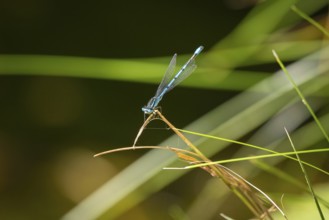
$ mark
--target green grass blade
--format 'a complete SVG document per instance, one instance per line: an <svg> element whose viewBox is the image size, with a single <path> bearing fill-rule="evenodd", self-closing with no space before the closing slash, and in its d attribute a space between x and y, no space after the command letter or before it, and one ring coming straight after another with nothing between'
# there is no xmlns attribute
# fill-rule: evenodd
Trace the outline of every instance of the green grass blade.
<svg viewBox="0 0 329 220"><path fill-rule="evenodd" d="M291 138L290 137L289 133L285 127L284 129L285 131L293 149L296 153L296 158L297 156L298 161L303 173L307 184L312 195L318 210L320 216L322 220L324 220L325 219L320 206L317 198L315 194L312 186L307 173L303 165L303 164L300 159L299 155L296 151L296 149L293 143Z"/></svg>
<svg viewBox="0 0 329 220"><path fill-rule="evenodd" d="M309 104L304 96L293 79L284 65L275 51L274 49L273 51L272 51L275 58L282 69L290 82L293 86L295 90L301 99L304 105L305 105L320 129L327 141L328 143L329 141L329 137L322 125L320 121L318 119L316 115Z"/></svg>
<svg viewBox="0 0 329 220"><path fill-rule="evenodd" d="M291 184L305 191L309 192L309 187L306 185L300 182L300 180L299 180L287 173L280 169L269 165L265 163L260 160L252 160L254 161L250 161L254 164L259 168ZM329 202L317 194L316 196L321 203L328 209L329 209ZM301 154L298 152L297 150L298 154Z"/></svg>
<svg viewBox="0 0 329 220"><path fill-rule="evenodd" d="M201 163L203 164L198 164L186 166L180 169L191 169L205 166L209 165L220 164L231 163L245 161L260 159L276 157L285 157L295 161L299 161L295 158L288 155L300 154L319 153L320 153L329 151L327 148L325 149L318 149L301 151L291 152L277 152L273 151L273 154L269 154L253 156L248 156L246 157L229 159L216 161ZM302 161L300 162L304 164L329 176L329 172L326 171L309 163ZM172 169L170 168L165 168L168 169ZM176 169L178 168L173 168Z"/></svg>
<svg viewBox="0 0 329 220"><path fill-rule="evenodd" d="M320 24L310 17L305 13L299 9L299 8L294 5L290 8L300 16L306 20L311 24L318 29L327 37L329 37L329 33L328 30L327 30Z"/></svg>

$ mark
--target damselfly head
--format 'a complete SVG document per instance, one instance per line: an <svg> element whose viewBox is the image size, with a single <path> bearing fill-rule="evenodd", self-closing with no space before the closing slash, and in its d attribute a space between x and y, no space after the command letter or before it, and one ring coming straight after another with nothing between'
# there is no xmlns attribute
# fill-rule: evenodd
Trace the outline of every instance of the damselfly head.
<svg viewBox="0 0 329 220"><path fill-rule="evenodd" d="M142 111L146 114L150 114L154 112L155 100L156 102L156 97L152 97L149 101L146 106L142 107Z"/></svg>
<svg viewBox="0 0 329 220"><path fill-rule="evenodd" d="M142 111L146 114L152 114L154 110L154 109L147 107L149 106L144 106L143 108L142 106Z"/></svg>

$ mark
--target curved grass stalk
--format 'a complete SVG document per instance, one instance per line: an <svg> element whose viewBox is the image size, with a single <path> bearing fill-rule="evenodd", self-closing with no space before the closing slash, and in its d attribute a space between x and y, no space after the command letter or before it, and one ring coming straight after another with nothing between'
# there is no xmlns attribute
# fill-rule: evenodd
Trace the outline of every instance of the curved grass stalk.
<svg viewBox="0 0 329 220"><path fill-rule="evenodd" d="M220 178L231 190L249 209L257 218L262 219L272 219L270 212L272 209L272 207L266 209L264 202L252 189L256 190L257 192L262 194L286 219L286 217L284 213L266 194L249 182L233 171L219 164L212 164L210 159L209 159L196 147L174 126L164 117L160 111L156 110L149 116L144 123L138 133L134 143L136 143L142 132L146 126L151 120L154 117L158 116L187 144L187 146L191 148L192 152L195 157L182 153L182 151L175 152L179 158L189 163L195 164L199 164L201 169L202 168L212 176ZM133 149L136 147L134 146L128 149Z"/></svg>

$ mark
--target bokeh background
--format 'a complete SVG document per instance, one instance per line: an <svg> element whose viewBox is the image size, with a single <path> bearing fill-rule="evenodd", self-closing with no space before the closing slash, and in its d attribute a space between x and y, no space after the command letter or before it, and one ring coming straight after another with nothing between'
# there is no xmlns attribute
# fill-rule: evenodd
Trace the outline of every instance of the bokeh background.
<svg viewBox="0 0 329 220"><path fill-rule="evenodd" d="M84 199L148 151L128 151L93 159L94 154L105 150L131 145L144 118L141 108L154 94L166 66L174 53L178 53L179 65L201 44L206 54L240 25L254 8L262 4L270 4L275 1L234 0L176 1L95 1L14 0L1 2L0 11L0 66L10 66L14 71L0 68L0 219L60 219ZM210 176L200 170L193 170L130 208L115 216L114 219L182 219L193 200L209 182ZM168 94L161 103L164 115L176 126L182 128L221 104L247 89L223 84L219 86L202 86L202 81L192 82L194 74L183 85ZM296 30L299 40L323 40L323 35L289 9L278 23L273 35L267 34L268 39L285 31L292 33ZM121 73L112 78L110 70L108 79L100 74L96 66L84 69L83 58L104 61L108 60L141 62L145 65L160 64L152 76L133 66L125 65ZM160 123L152 125L157 129L147 129L138 143L145 145L156 145L172 134ZM243 219L252 216L233 196L209 219L220 219L219 213L223 211ZM248 85L256 84L258 79L266 78L280 68L274 63L263 63L235 69L247 71L259 71L263 73ZM324 24L327 14L327 6L321 1L316 1L309 15ZM262 189L274 190L263 177L256 180ZM216 156L217 159L231 157L232 151L228 149ZM290 5L299 4L307 10L307 1L290 1ZM32 70L19 67L29 65L29 56L33 54ZM257 40L257 27L246 31ZM23 55L20 62L5 63L7 59L20 60L17 55ZM162 179L176 171L161 171ZM43 64L45 57L54 60L52 65ZM215 191L227 190L224 185L215 186ZM208 68L200 55L200 68ZM49 70L32 72L40 65ZM71 63L71 58L80 58L82 68L78 62ZM131 70L134 75L130 78L123 75ZM58 62L58 67L55 59L67 59L69 62ZM253 130L241 139L248 140ZM285 40L295 40L291 33ZM74 74L66 74L66 69L73 70ZM236 78L239 84L247 78ZM102 219L112 219L110 213ZM326 177L322 176L316 181L323 181ZM217 202L204 200L204 204ZM87 71L88 76L78 74ZM260 21L266 26L267 19ZM183 144L176 139L177 146ZM328 92L322 99L328 98ZM76 219L85 219L84 215ZM287 64L294 62L288 59ZM241 129L238 123L236 129ZM40 63L35 62L40 58Z"/></svg>

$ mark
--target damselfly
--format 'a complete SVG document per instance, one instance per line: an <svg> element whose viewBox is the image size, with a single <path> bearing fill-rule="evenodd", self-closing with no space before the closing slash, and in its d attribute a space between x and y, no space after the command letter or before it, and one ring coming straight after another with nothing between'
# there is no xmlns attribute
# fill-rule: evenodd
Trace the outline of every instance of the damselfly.
<svg viewBox="0 0 329 220"><path fill-rule="evenodd" d="M196 66L195 61L195 57L203 50L203 46L201 46L197 48L192 56L184 65L172 79L172 77L176 64L176 60L177 54L174 54L174 55L160 84L156 92L155 96L150 99L146 106L143 107L142 110L145 114L150 114L154 112L154 110L158 108L158 105L164 95L176 86L185 79L195 70Z"/></svg>

